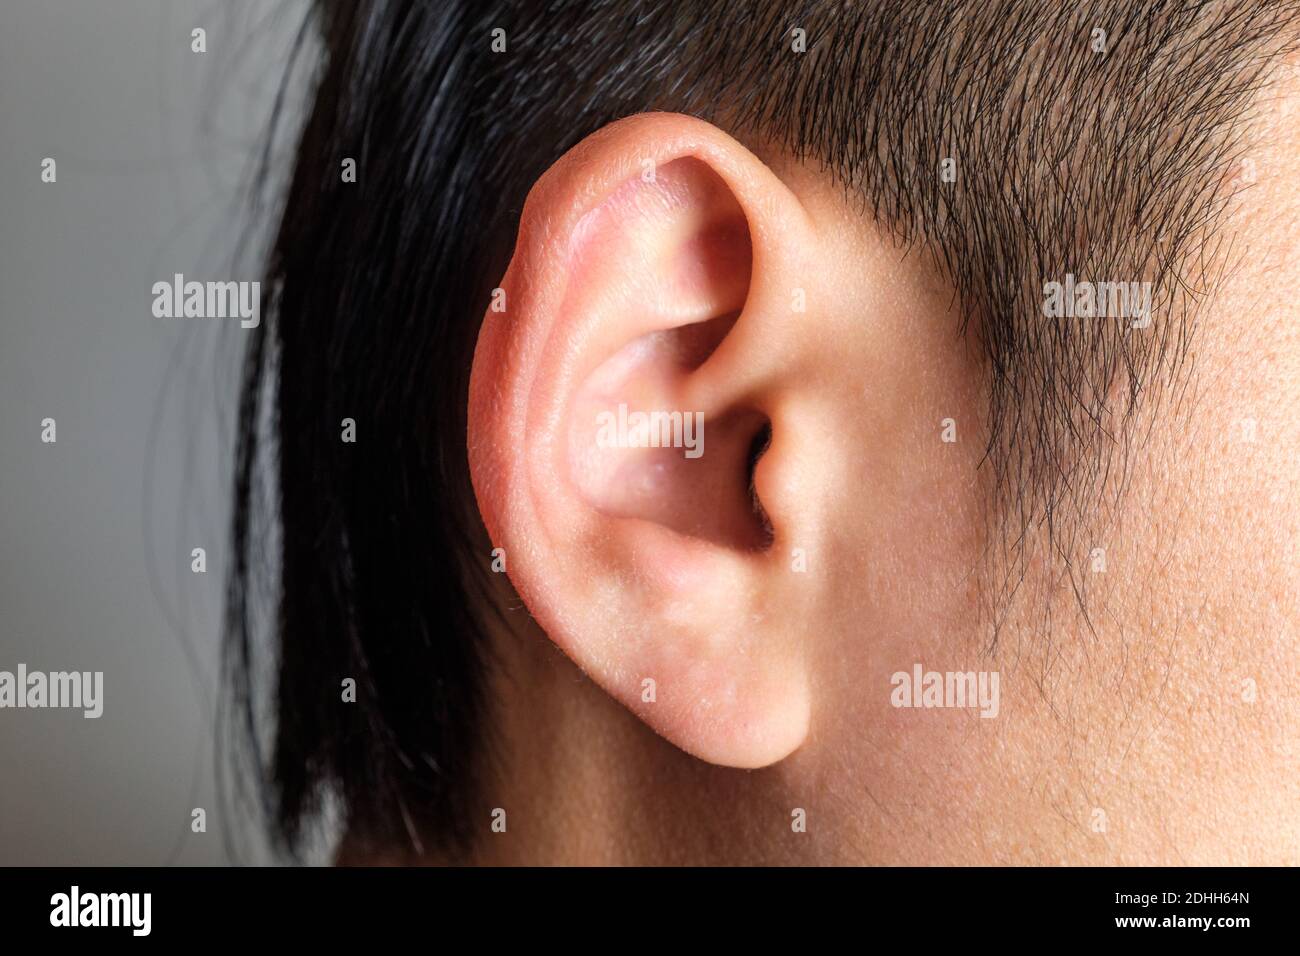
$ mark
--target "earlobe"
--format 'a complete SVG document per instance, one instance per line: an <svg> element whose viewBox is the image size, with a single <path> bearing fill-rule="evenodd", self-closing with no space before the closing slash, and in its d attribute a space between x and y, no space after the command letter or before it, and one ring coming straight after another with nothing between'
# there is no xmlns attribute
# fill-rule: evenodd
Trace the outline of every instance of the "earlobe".
<svg viewBox="0 0 1300 956"><path fill-rule="evenodd" d="M817 583L805 575L792 576L782 545L792 534L808 545L818 523L800 510L798 438L783 433L800 353L791 328L790 295L814 259L813 232L801 206L783 183L737 142L696 119L660 114L623 120L579 145L544 176L527 199L514 258L502 284L509 308L486 314L475 355L470 398L469 458L479 506L494 545L507 549L510 580L546 633L605 689L680 747L711 762L754 768L779 760L798 746L807 731L810 710L807 635L800 633L809 607L821 598Z"/></svg>

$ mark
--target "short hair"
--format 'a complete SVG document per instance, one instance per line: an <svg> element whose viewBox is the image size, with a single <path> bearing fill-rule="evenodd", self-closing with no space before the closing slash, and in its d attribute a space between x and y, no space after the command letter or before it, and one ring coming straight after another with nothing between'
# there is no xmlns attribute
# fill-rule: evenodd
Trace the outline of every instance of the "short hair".
<svg viewBox="0 0 1300 956"><path fill-rule="evenodd" d="M479 322L509 256L526 191L565 150L611 121L642 111L680 111L818 166L900 244L930 257L953 284L961 318L953 330L978 336L988 365L987 465L995 477L993 509L1026 525L1086 511L1133 409L1176 379L1195 326L1193 305L1225 262L1222 227L1256 94L1291 43L1294 3L1136 0L1051 4L1022 0L940 0L936 2L613 2L520 4L483 0L320 2L303 29L319 36L321 61L266 272L271 296L248 345L242 382L226 634L231 695L280 846L293 850L328 799L337 799L348 838L364 847L457 853L472 846L489 743L484 725L488 617L499 612L486 584L487 540L473 503L465 447L468 376ZM1157 316L1150 329L1043 315L1043 282L1067 275L1153 283ZM263 547L274 551L269 658L258 657L256 587ZM265 707L256 675L265 664L276 674ZM340 705L340 681L357 680L356 703ZM341 419L355 419L357 444L340 442ZM356 159L355 183L339 176L342 159Z"/></svg>

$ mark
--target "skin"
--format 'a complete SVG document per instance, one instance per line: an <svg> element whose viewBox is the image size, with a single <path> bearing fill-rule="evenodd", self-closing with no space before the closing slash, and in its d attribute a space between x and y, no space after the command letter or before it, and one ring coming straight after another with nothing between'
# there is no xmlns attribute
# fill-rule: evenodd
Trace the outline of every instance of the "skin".
<svg viewBox="0 0 1300 956"><path fill-rule="evenodd" d="M608 128L561 160L531 193L507 277L508 315L485 318L471 387L470 460L480 510L494 545L507 549L510 580L497 578L510 625L495 632L483 831L473 863L1300 864L1300 717L1296 549L1300 524L1300 305L1289 291L1300 287L1300 201L1288 165L1300 149L1300 92L1291 72L1267 97L1247 151L1258 182L1236 201L1232 269L1199 309L1188 374L1134 419L1126 483L1113 478L1086 519L1068 527L1072 551L1057 555L1040 525L1026 539L1025 579L1010 603L990 602L1007 573L982 453L986 371L971 338L961 338L950 285L924 256L899 249L819 172L683 116L635 117ZM706 453L696 462L591 447L592 411L621 399L637 407L707 408ZM999 672L999 713L892 707L890 675L920 663L928 670ZM746 503L746 438L761 417L772 421L772 442L753 478L773 531L770 547L757 547ZM637 180L646 156L666 174L655 192ZM488 832L493 808L507 810L508 832ZM644 676L656 677L657 701L641 699ZM790 310L792 289L805 289L806 312ZM945 418L956 421L957 442L940 440ZM792 570L793 548L806 551L808 571ZM1093 571L1092 548L1105 548L1105 572ZM795 808L806 811L806 832L791 831Z"/></svg>

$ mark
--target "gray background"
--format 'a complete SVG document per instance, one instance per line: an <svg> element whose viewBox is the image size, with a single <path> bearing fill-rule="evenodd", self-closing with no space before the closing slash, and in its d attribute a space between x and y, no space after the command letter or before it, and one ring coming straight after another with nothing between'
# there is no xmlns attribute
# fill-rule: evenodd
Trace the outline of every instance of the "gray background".
<svg viewBox="0 0 1300 956"><path fill-rule="evenodd" d="M69 710L0 710L0 864L224 863L232 841L246 862L266 857L247 821L221 818L214 767L214 717L227 516L230 421L234 406L237 356L246 338L237 320L154 319L150 286L179 272L199 280L256 280L259 239L269 214L252 215L246 200L271 109L305 5L300 2L174 2L163 0L4 0L0 7L0 547L0 669L104 671L104 714L96 721ZM190 572L192 547L207 548L208 573ZM190 810L207 809L208 833L190 833ZM40 421L57 419L57 445L40 442ZM190 51L190 30L207 29L207 54ZM41 161L56 158L58 183L41 183Z"/></svg>

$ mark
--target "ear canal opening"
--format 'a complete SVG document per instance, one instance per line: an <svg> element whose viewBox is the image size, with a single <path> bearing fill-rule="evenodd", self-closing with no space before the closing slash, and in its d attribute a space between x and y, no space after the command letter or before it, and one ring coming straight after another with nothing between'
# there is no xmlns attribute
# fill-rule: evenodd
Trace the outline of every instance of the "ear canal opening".
<svg viewBox="0 0 1300 956"><path fill-rule="evenodd" d="M591 389L574 405L569 447L575 485L593 508L611 517L634 517L657 522L682 534L735 550L754 551L769 548L774 538L772 525L755 491L754 469L770 443L771 427L767 416L744 405L715 413L680 407L680 381L704 363L734 323L732 314L692 326L654 333L630 345L638 360L617 388Z"/></svg>
<svg viewBox="0 0 1300 956"><path fill-rule="evenodd" d="M750 445L747 471L750 503L751 509L759 526L761 544L754 550L765 550L771 546L775 537L774 528L758 494L755 479L758 464L771 445L772 431L770 420L764 419L762 427L756 432Z"/></svg>

